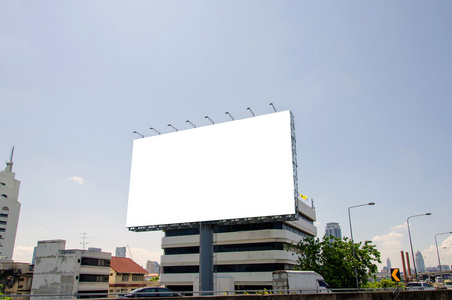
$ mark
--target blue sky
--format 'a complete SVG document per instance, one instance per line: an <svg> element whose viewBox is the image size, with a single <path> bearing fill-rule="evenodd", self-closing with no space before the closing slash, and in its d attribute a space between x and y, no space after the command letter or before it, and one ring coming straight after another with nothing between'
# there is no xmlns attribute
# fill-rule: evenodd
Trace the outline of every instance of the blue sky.
<svg viewBox="0 0 452 300"><path fill-rule="evenodd" d="M67 239L67 248L81 248L82 233L87 233L88 246L114 252L115 247L129 245L134 259L143 265L147 259L159 260L161 232L141 233L128 232L125 224L132 146L135 130L147 136L154 134L147 128L154 127L163 133L171 132L168 122L180 129L190 128L187 118L199 126L208 125L205 114L217 122L228 122L227 110L237 119L249 117L248 106L258 115L272 112L271 101L279 111L290 109L295 116L299 170L299 191L314 200L317 214L318 232L323 235L326 222L339 222L344 235L349 236L347 207L374 201L376 206L352 209L353 233L355 240L373 240L382 254L383 263L389 256L393 266L401 267L400 251L410 251L406 220L410 216L431 211L432 216L412 218L410 224L414 249L423 252L427 266L437 264L434 236L439 233L452 231L450 195L452 162L451 153L452 72L451 3L447 1L426 2L422 1L215 1L0 1L0 159L8 160L11 147L15 145L14 171L21 182L20 199L22 208L14 258L21 261L31 261L32 249L40 239ZM440 235L441 263L452 264L452 247L452 236Z"/></svg>

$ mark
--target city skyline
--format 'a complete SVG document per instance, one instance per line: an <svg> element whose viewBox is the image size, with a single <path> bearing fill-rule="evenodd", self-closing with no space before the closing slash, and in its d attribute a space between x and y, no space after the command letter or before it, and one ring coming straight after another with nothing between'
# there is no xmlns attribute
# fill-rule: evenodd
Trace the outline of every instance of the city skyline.
<svg viewBox="0 0 452 300"><path fill-rule="evenodd" d="M452 47L450 12L452 4L448 2L425 3L421 1L379 2L314 3L294 1L266 2L211 2L197 1L174 3L162 1L125 3L114 1L83 3L76 1L28 3L4 1L0 5L0 69L0 159L7 160L14 145L14 171L21 184L19 198L21 209L13 259L29 262L38 240L65 239L69 248L81 248L81 234L87 232L87 246L114 253L116 247L128 246L135 261L144 266L148 260L160 261L162 232L134 233L126 229L126 215L133 140L141 137L134 130L145 136L169 133L173 131L169 124L181 131L192 127L187 120L199 127L214 123L233 122L226 111L237 120L252 117L248 107L258 116L278 111L291 110L294 116L297 142L298 192L312 200L316 209L318 234L332 220L341 224L343 236L350 237L347 208L375 201L375 206L358 207L351 210L354 241L372 240L382 254L381 268L389 257L393 267L401 267L400 251L411 253L406 221L408 217L429 212L430 216L410 219L413 250L423 253L426 266L438 264L434 236L439 233L451 231L449 191L452 166L450 133L452 62L449 58ZM452 265L452 236L440 235L438 244L442 264ZM156 205L149 215L158 214L158 199L152 199ZM173 191L183 197L184 191L175 186Z"/></svg>

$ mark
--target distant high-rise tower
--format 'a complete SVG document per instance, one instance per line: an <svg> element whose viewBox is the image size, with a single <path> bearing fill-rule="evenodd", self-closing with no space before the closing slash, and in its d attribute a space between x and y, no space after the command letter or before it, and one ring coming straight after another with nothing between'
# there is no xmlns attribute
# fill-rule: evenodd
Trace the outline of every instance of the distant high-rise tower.
<svg viewBox="0 0 452 300"><path fill-rule="evenodd" d="M0 172L0 259L6 259L10 260L12 259L17 229L21 204L18 202L18 198L20 183L21 182L15 179L15 173L12 171L14 146L11 155L10 161L6 163L6 168Z"/></svg>
<svg viewBox="0 0 452 300"><path fill-rule="evenodd" d="M332 222L326 224L325 235L327 236L331 235L338 238L342 238L341 229L338 223Z"/></svg>
<svg viewBox="0 0 452 300"><path fill-rule="evenodd" d="M159 273L159 263L155 261L150 261L149 259L146 264L146 271L149 273Z"/></svg>
<svg viewBox="0 0 452 300"><path fill-rule="evenodd" d="M391 262L389 258L387 260L387 271L390 272L391 268Z"/></svg>
<svg viewBox="0 0 452 300"><path fill-rule="evenodd" d="M126 256L126 247L116 247L116 249L115 256L117 257L121 257L125 258Z"/></svg>
<svg viewBox="0 0 452 300"><path fill-rule="evenodd" d="M416 267L418 273L425 273L426 269L425 270L425 265L424 260L422 255L418 250L415 255Z"/></svg>

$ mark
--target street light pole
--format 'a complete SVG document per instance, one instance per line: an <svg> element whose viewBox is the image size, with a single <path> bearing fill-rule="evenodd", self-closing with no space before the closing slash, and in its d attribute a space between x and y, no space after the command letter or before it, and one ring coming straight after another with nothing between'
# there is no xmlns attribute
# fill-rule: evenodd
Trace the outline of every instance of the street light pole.
<svg viewBox="0 0 452 300"><path fill-rule="evenodd" d="M414 215L407 218L407 224L409 236L409 238L411 250L413 262L415 274L415 278L417 282L417 272L415 260L412 244L410 229L409 224L409 219L413 217L423 216L427 215L431 215L431 213L426 213L424 214Z"/></svg>
<svg viewBox="0 0 452 300"><path fill-rule="evenodd" d="M442 267L441 265L439 252L437 242L437 236L439 235L448 234L452 234L452 232L446 232L442 233L439 233L435 235L435 242L437 253L439 266L440 270L441 278L443 279Z"/></svg>
<svg viewBox="0 0 452 300"><path fill-rule="evenodd" d="M356 284L357 289L359 290L359 284L357 270L355 259L354 245L354 241L353 237L352 228L351 218L350 209L353 208L363 206L371 205L375 205L374 201L370 203L362 204L354 206L349 207L348 210L349 222L351 239L352 241L352 245L353 261L355 274Z"/></svg>

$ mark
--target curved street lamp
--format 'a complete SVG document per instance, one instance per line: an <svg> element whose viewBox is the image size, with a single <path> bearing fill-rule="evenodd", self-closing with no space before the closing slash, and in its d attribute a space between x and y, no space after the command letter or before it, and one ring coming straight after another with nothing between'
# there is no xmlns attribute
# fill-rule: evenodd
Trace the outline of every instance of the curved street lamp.
<svg viewBox="0 0 452 300"><path fill-rule="evenodd" d="M356 282L356 286L359 291L359 283L358 278L357 269L355 261L354 242L352 230L351 218L350 209L353 208L363 206L372 205L372 206L376 204L373 202L369 202L371 203L362 204L354 206L349 207L348 210L349 222L350 228L350 232L352 243L353 262L354 266Z"/></svg>
<svg viewBox="0 0 452 300"><path fill-rule="evenodd" d="M415 274L415 278L417 282L417 272L415 260L412 244L411 236L410 232L409 221L410 218L415 217L429 215L431 215L431 213L423 213L425 214L420 214L411 216L407 218L407 222L409 237L410 244L412 256L414 268Z"/></svg>
<svg viewBox="0 0 452 300"><path fill-rule="evenodd" d="M442 233L439 233L435 235L435 242L437 253L439 266L440 270L441 278L443 279L442 267L441 265L439 252L437 242L437 236L439 235L448 234L452 234L452 232L446 232Z"/></svg>

